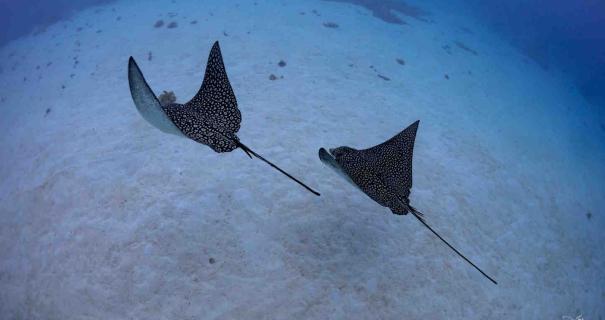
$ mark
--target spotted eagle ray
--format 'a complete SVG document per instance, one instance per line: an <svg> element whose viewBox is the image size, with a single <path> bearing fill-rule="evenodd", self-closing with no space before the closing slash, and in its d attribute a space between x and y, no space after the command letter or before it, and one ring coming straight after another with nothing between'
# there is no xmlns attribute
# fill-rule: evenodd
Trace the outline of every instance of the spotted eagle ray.
<svg viewBox="0 0 605 320"><path fill-rule="evenodd" d="M241 116L233 90L228 79L218 41L213 45L208 58L204 79L198 92L190 101L184 104L172 103L165 105L161 105L158 99L147 83L133 57L129 58L128 75L131 94L136 107L142 117L155 127L166 133L189 138L197 142L208 146L217 153L228 152L241 148L251 159L253 155L263 161L316 195L320 194L258 154L242 143L236 134L240 127Z"/></svg>
<svg viewBox="0 0 605 320"><path fill-rule="evenodd" d="M324 148L320 148L319 153L320 160L334 170L380 205L387 207L396 215L406 215L409 211L427 228L461 257L496 285L498 283L484 272L452 246L426 223L423 214L410 205L409 197L412 184L412 160L414 144L419 122L418 120L404 130L385 142L364 150L357 150L347 146L343 146L326 151Z"/></svg>

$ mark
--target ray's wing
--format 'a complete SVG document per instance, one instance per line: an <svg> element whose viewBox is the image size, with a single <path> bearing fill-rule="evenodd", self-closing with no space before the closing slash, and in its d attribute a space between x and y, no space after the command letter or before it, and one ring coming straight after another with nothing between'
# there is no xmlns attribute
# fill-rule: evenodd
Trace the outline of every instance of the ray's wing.
<svg viewBox="0 0 605 320"><path fill-rule="evenodd" d="M412 185L412 161L414 144L419 121L416 121L401 132L385 142L368 149L359 151L374 159L374 164L373 166L375 175L379 177L387 186L396 192L398 196L403 196L406 200L409 196Z"/></svg>
<svg viewBox="0 0 605 320"><path fill-rule="evenodd" d="M223 61L218 41L214 43L209 55L203 82L197 94L186 105L192 106L198 112L202 113L205 120L206 120L215 127L233 133L239 131L241 120L241 114L237 106L237 101L227 75Z"/></svg>
<svg viewBox="0 0 605 320"><path fill-rule="evenodd" d="M130 56L128 68L128 78L131 95L137 109L144 119L157 128L164 132L182 136L184 136L182 132L177 128L164 111L159 101L147 83L134 59Z"/></svg>

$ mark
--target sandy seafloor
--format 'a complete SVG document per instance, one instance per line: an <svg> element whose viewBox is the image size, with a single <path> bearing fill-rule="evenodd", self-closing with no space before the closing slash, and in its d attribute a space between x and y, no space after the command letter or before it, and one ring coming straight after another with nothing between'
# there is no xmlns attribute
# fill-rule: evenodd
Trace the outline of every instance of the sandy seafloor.
<svg viewBox="0 0 605 320"><path fill-rule="evenodd" d="M605 218L605 126L598 108L588 104L566 78L555 69L543 69L474 20L449 8L424 2L419 5L431 14L422 20L401 15L408 25L386 23L361 6L332 2L298 1L217 2L214 1L122 1L103 7L90 8L37 34L15 40L0 49L0 158L0 319L562 319L581 315L586 319L605 318L604 234ZM219 39L227 68L242 114L241 141L323 193L318 199L258 160L249 160L242 151L218 155L202 144L163 133L147 124L133 107L125 74L129 55L135 56L154 91L174 90L180 103L186 101L199 89L209 49ZM436 230L500 282L496 287L447 248L410 216L394 216L319 163L317 148L347 145L363 149L385 140L420 118L414 158L414 185L410 199ZM160 18L167 23L159 29L152 26ZM326 21L338 24L338 28L325 28ZM456 40L477 53L460 49ZM174 20L178 28L165 27Z"/></svg>

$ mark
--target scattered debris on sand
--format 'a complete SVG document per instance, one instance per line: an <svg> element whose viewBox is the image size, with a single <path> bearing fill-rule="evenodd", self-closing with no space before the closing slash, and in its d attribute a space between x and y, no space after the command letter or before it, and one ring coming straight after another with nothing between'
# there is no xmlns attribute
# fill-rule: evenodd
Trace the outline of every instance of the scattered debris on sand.
<svg viewBox="0 0 605 320"><path fill-rule="evenodd" d="M388 77L384 76L380 74L376 75L386 81L390 81L391 79Z"/></svg>
<svg viewBox="0 0 605 320"><path fill-rule="evenodd" d="M453 42L460 48L464 50L473 54L474 55L478 55L477 51L474 50L470 48L461 42L457 41Z"/></svg>
<svg viewBox="0 0 605 320"><path fill-rule="evenodd" d="M269 80L273 80L271 81L276 80L278 79L277 76L276 76L273 74L272 74L269 76Z"/></svg>
<svg viewBox="0 0 605 320"><path fill-rule="evenodd" d="M164 21L162 20L158 20L154 25L155 28L159 28L163 26L164 25Z"/></svg>
<svg viewBox="0 0 605 320"><path fill-rule="evenodd" d="M170 22L167 26L167 28L171 29L176 28L178 27L178 23L174 21Z"/></svg>

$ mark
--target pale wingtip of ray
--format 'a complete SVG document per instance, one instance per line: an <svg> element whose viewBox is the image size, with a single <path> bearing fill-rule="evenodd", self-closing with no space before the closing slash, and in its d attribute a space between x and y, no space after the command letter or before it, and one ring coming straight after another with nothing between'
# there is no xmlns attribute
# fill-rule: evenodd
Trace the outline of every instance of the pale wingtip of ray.
<svg viewBox="0 0 605 320"><path fill-rule="evenodd" d="M132 57L134 56L130 56L128 60L129 70L131 66L136 66L138 67L136 62L134 58Z"/></svg>
<svg viewBox="0 0 605 320"><path fill-rule="evenodd" d="M132 99L139 114L150 124L163 132L172 134L184 137L184 135L169 118L163 110L161 104L152 90L146 81L140 69L131 55L130 55L128 69L128 80Z"/></svg>

